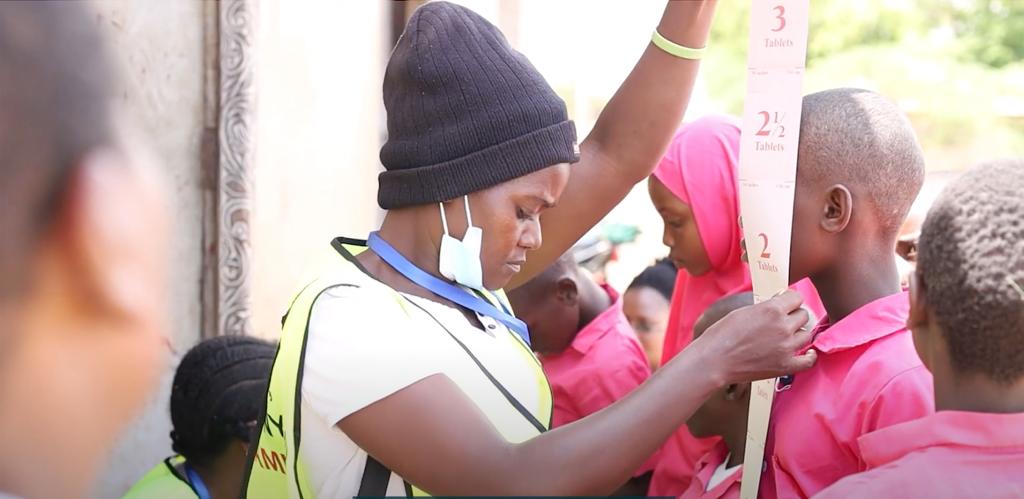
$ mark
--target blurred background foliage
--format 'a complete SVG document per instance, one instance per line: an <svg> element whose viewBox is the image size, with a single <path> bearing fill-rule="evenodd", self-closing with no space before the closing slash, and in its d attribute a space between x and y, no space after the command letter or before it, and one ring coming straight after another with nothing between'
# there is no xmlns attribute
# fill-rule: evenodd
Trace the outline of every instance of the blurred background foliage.
<svg viewBox="0 0 1024 499"><path fill-rule="evenodd" d="M993 155L1024 154L1024 0L859 0L855 2L812 0L804 93L841 86L855 86L877 91L896 101L912 119L928 158L930 170L962 169ZM751 6L770 5L770 1L725 1L719 7L703 72L709 97L729 113L741 114L745 89L747 36Z"/></svg>

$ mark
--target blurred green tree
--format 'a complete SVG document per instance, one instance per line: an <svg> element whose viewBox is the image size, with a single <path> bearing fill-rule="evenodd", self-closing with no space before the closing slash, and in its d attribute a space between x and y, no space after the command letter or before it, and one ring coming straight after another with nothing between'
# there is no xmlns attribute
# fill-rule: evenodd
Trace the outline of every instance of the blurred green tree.
<svg viewBox="0 0 1024 499"><path fill-rule="evenodd" d="M932 169L962 168L991 155L1024 155L1024 0L861 0L854 2L811 0L805 93L841 86L855 86L876 90L900 104L914 122ZM771 8L771 2L755 0L723 2L719 7L703 72L709 96L727 112L741 114L746 85L747 34L751 6Z"/></svg>

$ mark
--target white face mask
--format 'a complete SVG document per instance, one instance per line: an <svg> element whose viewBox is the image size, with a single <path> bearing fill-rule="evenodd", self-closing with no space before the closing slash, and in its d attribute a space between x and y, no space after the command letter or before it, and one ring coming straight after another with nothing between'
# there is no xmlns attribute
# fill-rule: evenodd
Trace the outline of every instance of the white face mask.
<svg viewBox="0 0 1024 499"><path fill-rule="evenodd" d="M467 196L464 197L467 223L468 227L462 241L450 236L443 203L439 203L442 223L444 231L441 242L439 260L439 271L446 278L463 285L477 290L484 291L482 268L480 257L482 242L482 229L473 225Z"/></svg>

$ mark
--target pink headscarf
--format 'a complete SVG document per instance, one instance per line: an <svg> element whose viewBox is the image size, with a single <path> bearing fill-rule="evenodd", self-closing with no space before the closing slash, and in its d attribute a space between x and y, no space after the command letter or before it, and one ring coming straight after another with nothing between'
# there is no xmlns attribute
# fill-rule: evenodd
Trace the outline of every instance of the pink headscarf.
<svg viewBox="0 0 1024 499"><path fill-rule="evenodd" d="M692 338L694 324L704 310L721 297L752 290L748 266L741 261L741 230L739 226L739 200L737 190L738 156L740 145L740 120L729 116L710 115L684 125L677 134L653 175L692 210L701 240L711 265L711 270L702 276L691 276L684 271L678 272L663 351L662 365L688 345ZM820 319L825 313L816 291L808 279L791 287L801 293L809 309Z"/></svg>
<svg viewBox="0 0 1024 499"><path fill-rule="evenodd" d="M741 261L741 232L738 221L739 203L737 188L738 158L740 143L739 120L726 116L708 116L684 125L677 134L653 175L692 210L700 238L712 267L705 275L694 277L681 270L677 275L663 350L662 365L692 342L694 324L703 311L721 297L751 290L751 282L748 266ZM678 496L685 490L694 473L697 461L717 443L720 437L697 439L683 425L664 445L650 485L649 494L653 496ZM791 287L801 293L809 309L820 319L825 313L813 285L806 279Z"/></svg>
<svg viewBox="0 0 1024 499"><path fill-rule="evenodd" d="M748 270L741 260L741 232L738 225L739 205L736 180L740 139L739 120L728 116L714 115L705 117L684 125L676 135L667 152L653 173L672 193L691 208L701 240L711 265L711 270L702 276L691 276L681 269L677 276L663 352L662 363L666 362L680 351L691 341L693 325L706 308L721 297L752 289Z"/></svg>

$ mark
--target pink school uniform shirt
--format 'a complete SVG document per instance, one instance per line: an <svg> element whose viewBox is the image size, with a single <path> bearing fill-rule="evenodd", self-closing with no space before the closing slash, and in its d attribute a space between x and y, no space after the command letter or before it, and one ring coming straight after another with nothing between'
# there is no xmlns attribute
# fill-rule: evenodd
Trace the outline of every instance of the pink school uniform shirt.
<svg viewBox="0 0 1024 499"><path fill-rule="evenodd" d="M688 487L678 499L738 499L740 496L742 468L736 470L720 483L708 490L708 485L715 471L729 456L729 450L723 441L719 441L714 447L697 462L695 474Z"/></svg>
<svg viewBox="0 0 1024 499"><path fill-rule="evenodd" d="M751 279L748 267L742 260L739 200L737 188L738 162L742 121L732 116L710 115L685 124L676 135L653 175L682 202L691 208L701 241L712 269L700 276L692 276L681 269L677 276L664 343L662 364L666 363L686 347L693 339L693 326L699 317L710 305L723 296L751 290ZM716 437L701 439L692 436L684 424L662 446L658 466L653 475L649 493L658 496L676 496L685 490L693 477L697 463L720 439ZM801 292L806 306L819 318L824 314L817 292L809 280L805 279L791 288Z"/></svg>
<svg viewBox="0 0 1024 499"><path fill-rule="evenodd" d="M914 348L910 332L904 327L909 308L907 294L900 292L867 304L831 326L824 320L811 346L819 352L817 364L810 370L796 375L788 381L780 379L770 421L765 462L759 497L776 498L809 497L846 476L868 470L869 464L860 451L858 440L861 436L892 425L928 416L934 412L932 376L922 364Z"/></svg>
<svg viewBox="0 0 1024 499"><path fill-rule="evenodd" d="M892 426L861 437L860 442L861 451L871 470L845 478L815 496L820 498L895 497L959 498L965 497L1012 498L1024 497L1024 413L998 414L952 411L941 411L929 417Z"/></svg>
<svg viewBox="0 0 1024 499"><path fill-rule="evenodd" d="M603 286L614 302L611 306L579 331L572 343L566 350L558 354L540 356L541 363L552 390L553 402L552 428L562 426L601 410L622 398L649 378L651 374L645 354L627 320L622 310L622 301L610 287ZM636 476L652 470L656 461L656 454L638 470Z"/></svg>

